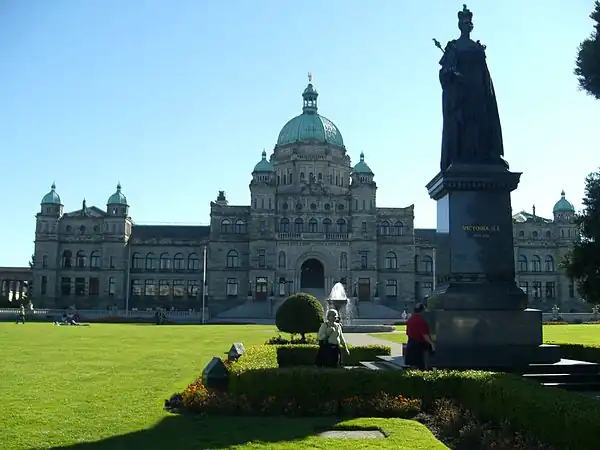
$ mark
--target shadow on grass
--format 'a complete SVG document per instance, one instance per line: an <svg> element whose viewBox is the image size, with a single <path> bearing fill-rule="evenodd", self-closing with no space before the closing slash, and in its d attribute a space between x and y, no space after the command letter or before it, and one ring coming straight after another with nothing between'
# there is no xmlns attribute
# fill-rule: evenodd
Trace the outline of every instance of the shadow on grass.
<svg viewBox="0 0 600 450"><path fill-rule="evenodd" d="M334 418L305 418L295 419L264 417L211 417L175 415L166 417L153 427L123 435L115 436L94 442L73 444L66 446L52 447L52 449L102 450L173 449L189 450L212 449L226 449L236 445L241 445L251 442L260 442L271 443L292 441L302 439L332 428L341 420Z"/></svg>

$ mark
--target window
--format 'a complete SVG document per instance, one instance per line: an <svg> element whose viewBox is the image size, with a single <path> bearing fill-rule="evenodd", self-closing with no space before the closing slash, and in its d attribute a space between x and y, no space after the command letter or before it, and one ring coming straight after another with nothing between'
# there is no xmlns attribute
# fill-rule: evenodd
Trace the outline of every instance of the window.
<svg viewBox="0 0 600 450"><path fill-rule="evenodd" d="M187 296L190 297L196 297L198 296L200 292L199 285L199 281L197 280L188 280L187 283Z"/></svg>
<svg viewBox="0 0 600 450"><path fill-rule="evenodd" d="M76 255L76 262L77 268L85 268L86 266L87 259L86 255L84 251L78 251Z"/></svg>
<svg viewBox="0 0 600 450"><path fill-rule="evenodd" d="M183 297L185 293L185 281L180 279L175 279L177 280L173 280L173 296L176 297Z"/></svg>
<svg viewBox="0 0 600 450"><path fill-rule="evenodd" d="M551 299L555 298L556 294L555 283L553 282L546 282L545 290L546 298Z"/></svg>
<svg viewBox="0 0 600 450"><path fill-rule="evenodd" d="M347 254L346 252L342 252L340 255L340 257L339 266L340 270L348 270Z"/></svg>
<svg viewBox="0 0 600 450"><path fill-rule="evenodd" d="M397 269L397 257L395 253L393 252L388 252L386 256L385 265L386 269L394 270Z"/></svg>
<svg viewBox="0 0 600 450"><path fill-rule="evenodd" d="M146 255L145 260L145 269L148 270L156 270L156 259L154 254L150 252Z"/></svg>
<svg viewBox="0 0 600 450"><path fill-rule="evenodd" d="M100 252L98 251L92 251L90 255L90 268L99 268L100 266Z"/></svg>
<svg viewBox="0 0 600 450"><path fill-rule="evenodd" d="M433 288L433 283L431 282L423 282L422 285L422 291L421 289L422 298L424 298L428 297L432 294Z"/></svg>
<svg viewBox="0 0 600 450"><path fill-rule="evenodd" d="M159 296L164 297L169 296L170 294L170 285L169 280L159 280Z"/></svg>
<svg viewBox="0 0 600 450"><path fill-rule="evenodd" d="M361 229L363 234L367 234L367 223L368 222L364 221L363 220Z"/></svg>
<svg viewBox="0 0 600 450"><path fill-rule="evenodd" d="M572 280L569 282L568 291L569 292L568 294L571 299L575 298L575 286L573 281Z"/></svg>
<svg viewBox="0 0 600 450"><path fill-rule="evenodd" d="M385 295L388 297L397 297L397 280L387 280L386 283L386 290Z"/></svg>
<svg viewBox="0 0 600 450"><path fill-rule="evenodd" d="M111 269L116 267L115 263L114 258L115 257L111 256L109 258L109 268L111 268Z"/></svg>
<svg viewBox="0 0 600 450"><path fill-rule="evenodd" d="M529 288L527 280L519 283L519 286L521 289L525 294L529 294Z"/></svg>
<svg viewBox="0 0 600 450"><path fill-rule="evenodd" d="M134 253L132 256L132 268L135 269L143 269L144 267L144 258L138 253Z"/></svg>
<svg viewBox="0 0 600 450"><path fill-rule="evenodd" d="M518 271L521 272L527 272L528 270L528 260L526 256L524 255L520 255L518 259Z"/></svg>
<svg viewBox="0 0 600 450"><path fill-rule="evenodd" d="M145 288L144 295L149 297L153 297L156 296L156 289L155 280L145 280Z"/></svg>
<svg viewBox="0 0 600 450"><path fill-rule="evenodd" d="M539 237L538 236L538 232L537 231L533 231L532 233L532 237L535 238Z"/></svg>
<svg viewBox="0 0 600 450"><path fill-rule="evenodd" d="M380 225L380 235L385 236L389 235L390 233L390 225L388 221L382 221Z"/></svg>
<svg viewBox="0 0 600 450"><path fill-rule="evenodd" d="M179 253L175 253L173 261L173 265L175 270L184 270L185 268L185 260L183 254Z"/></svg>
<svg viewBox="0 0 600 450"><path fill-rule="evenodd" d="M282 233L288 233L289 231L289 221L287 218L283 218L282 220L281 218L279 230Z"/></svg>
<svg viewBox="0 0 600 450"><path fill-rule="evenodd" d="M431 257L429 256L424 256L422 260L423 272L429 274L429 273L433 273L433 261Z"/></svg>
<svg viewBox="0 0 600 450"><path fill-rule="evenodd" d="M265 232L267 230L266 225L266 221L264 220L260 220L259 223L259 228L260 232Z"/></svg>
<svg viewBox="0 0 600 450"><path fill-rule="evenodd" d="M46 295L47 291L47 285L48 279L47 281L47 276L42 276L41 279L41 296Z"/></svg>
<svg viewBox="0 0 600 450"><path fill-rule="evenodd" d="M519 236L519 237L523 238L525 235L524 231L522 229L521 232L520 230L518 234Z"/></svg>
<svg viewBox="0 0 600 450"><path fill-rule="evenodd" d="M231 233L233 230L232 222L228 219L223 219L221 222L221 233Z"/></svg>
<svg viewBox="0 0 600 450"><path fill-rule="evenodd" d="M316 233L318 230L318 224L316 219L312 218L311 218L308 223L308 232L311 233Z"/></svg>
<svg viewBox="0 0 600 450"><path fill-rule="evenodd" d="M67 277L61 277L61 295L66 296L70 296L71 294L71 278Z"/></svg>
<svg viewBox="0 0 600 450"><path fill-rule="evenodd" d="M258 252L258 268L262 269L266 268L266 251L263 249L259 249Z"/></svg>
<svg viewBox="0 0 600 450"><path fill-rule="evenodd" d="M545 235L547 239L548 238L551 238L551 231L546 231Z"/></svg>
<svg viewBox="0 0 600 450"><path fill-rule="evenodd" d="M48 257L47 255L43 255L42 260L42 268L47 268L48 264Z"/></svg>
<svg viewBox="0 0 600 450"><path fill-rule="evenodd" d="M144 289L143 290L142 280L136 279L132 279L131 284L131 292L132 296L139 296L143 295Z"/></svg>
<svg viewBox="0 0 600 450"><path fill-rule="evenodd" d="M162 253L159 258L159 266L160 270L169 270L171 267L171 261L169 256L168 253Z"/></svg>
<svg viewBox="0 0 600 450"><path fill-rule="evenodd" d="M98 296L100 291L99 286L99 278L95 277L91 277L90 279L89 277L89 288L88 288L90 297L91 296Z"/></svg>
<svg viewBox="0 0 600 450"><path fill-rule="evenodd" d="M323 221L323 229L324 233L331 233L332 226L332 222L330 219L326 218Z"/></svg>
<svg viewBox="0 0 600 450"><path fill-rule="evenodd" d="M108 295L110 296L114 296L116 292L116 286L115 277L109 277L108 282Z"/></svg>
<svg viewBox="0 0 600 450"><path fill-rule="evenodd" d="M235 233L240 234L245 234L246 232L246 223L242 220L237 220L235 226Z"/></svg>
<svg viewBox="0 0 600 450"><path fill-rule="evenodd" d="M285 252L281 251L280 250L278 257L278 265L279 269L286 269L286 257Z"/></svg>
<svg viewBox="0 0 600 450"><path fill-rule="evenodd" d="M537 255L532 258L532 271L535 272L541 272L541 258Z"/></svg>
<svg viewBox="0 0 600 450"><path fill-rule="evenodd" d="M286 286L287 284L285 278L284 279L283 277L279 279L279 296L283 297L284 296L286 295Z"/></svg>
<svg viewBox="0 0 600 450"><path fill-rule="evenodd" d="M338 219L336 223L337 227L337 232L340 233L346 233L346 222L344 219L340 218L341 219Z"/></svg>
<svg viewBox="0 0 600 450"><path fill-rule="evenodd" d="M227 255L227 268L238 268L239 266L239 255L237 251L235 250L230 250Z"/></svg>
<svg viewBox="0 0 600 450"><path fill-rule="evenodd" d="M82 277L78 277L76 278L75 279L75 295L79 297L85 295L86 280Z"/></svg>
<svg viewBox="0 0 600 450"><path fill-rule="evenodd" d="M227 296L232 297L237 297L238 295L238 280L234 278L228 278L227 281L226 288L226 292Z"/></svg>
<svg viewBox="0 0 600 450"><path fill-rule="evenodd" d="M362 251L361 253L360 251L360 268L363 269L367 269L368 265L368 254L366 251Z"/></svg>
<svg viewBox="0 0 600 450"><path fill-rule="evenodd" d="M541 298L542 294L542 283L538 281L534 281L532 284L532 293L534 298L537 299Z"/></svg>
<svg viewBox="0 0 600 450"><path fill-rule="evenodd" d="M62 259L62 267L65 268L71 268L72 266L72 253L70 250L66 250L63 252Z"/></svg>
<svg viewBox="0 0 600 450"><path fill-rule="evenodd" d="M404 227L402 222L399 221L394 224L393 234L397 236L402 236L403 234L403 229Z"/></svg>
<svg viewBox="0 0 600 450"><path fill-rule="evenodd" d="M296 218L294 222L294 233L302 233L303 231L303 219L299 218Z"/></svg>
<svg viewBox="0 0 600 450"><path fill-rule="evenodd" d="M554 272L555 268L554 267L554 260L552 256L548 255L545 259L545 271L550 272Z"/></svg>
<svg viewBox="0 0 600 450"><path fill-rule="evenodd" d="M195 253L193 253L188 256L188 270L197 271L200 269L199 259Z"/></svg>

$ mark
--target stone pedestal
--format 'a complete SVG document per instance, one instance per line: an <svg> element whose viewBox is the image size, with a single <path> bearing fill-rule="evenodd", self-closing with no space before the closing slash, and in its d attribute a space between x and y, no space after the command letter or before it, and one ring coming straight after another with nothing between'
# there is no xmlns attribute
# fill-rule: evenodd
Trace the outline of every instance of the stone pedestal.
<svg viewBox="0 0 600 450"><path fill-rule="evenodd" d="M430 324L436 337L436 354L432 359L433 367L462 368L490 368L507 369L532 363L551 363L559 361L558 347L542 345L542 319L540 310L527 310L527 295L516 285L515 278L511 203L510 194L518 185L520 173L512 173L503 165L474 165L453 165L435 177L427 186L430 195L437 203L436 264L436 290L428 302Z"/></svg>

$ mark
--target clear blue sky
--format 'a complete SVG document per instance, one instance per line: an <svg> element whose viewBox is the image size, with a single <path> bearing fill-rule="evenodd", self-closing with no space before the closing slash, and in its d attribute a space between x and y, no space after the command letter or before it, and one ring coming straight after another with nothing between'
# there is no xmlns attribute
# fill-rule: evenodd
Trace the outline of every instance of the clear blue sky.
<svg viewBox="0 0 600 450"><path fill-rule="evenodd" d="M131 206L130 213L136 223L209 223L209 202L224 189L231 204L248 204L250 172L265 147L270 153L283 124L301 111L301 94L311 70L319 94L319 112L338 125L354 163L362 150L377 179L379 206L398 207L415 204L416 226L435 227L435 207L424 186L438 170L441 126L441 92L437 78L440 51L432 45L433 36L444 43L457 35L456 15L462 1L339 0L269 1L147 0L129 1L5 0L0 3L0 141L2 172L0 179L0 266L25 265L33 251L35 218L41 199L55 180L66 211L79 209L83 200L103 208L119 180ZM519 189L513 195L513 210L536 208L539 215L548 215L562 188L579 209L585 175L598 167L598 115L600 104L579 91L572 73L577 46L592 30L592 0L476 1L467 4L474 14L474 37L485 44L498 99L505 141L505 152L512 169L523 172Z"/></svg>

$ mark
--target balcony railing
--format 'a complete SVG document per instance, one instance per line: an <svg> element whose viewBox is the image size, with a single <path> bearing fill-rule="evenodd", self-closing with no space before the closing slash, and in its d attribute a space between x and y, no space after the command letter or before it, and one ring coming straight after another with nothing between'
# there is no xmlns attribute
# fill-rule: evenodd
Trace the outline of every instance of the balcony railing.
<svg viewBox="0 0 600 450"><path fill-rule="evenodd" d="M283 240L311 240L315 241L330 240L348 240L351 233L326 233L322 232L316 233L284 233L280 232L278 235L278 239Z"/></svg>

